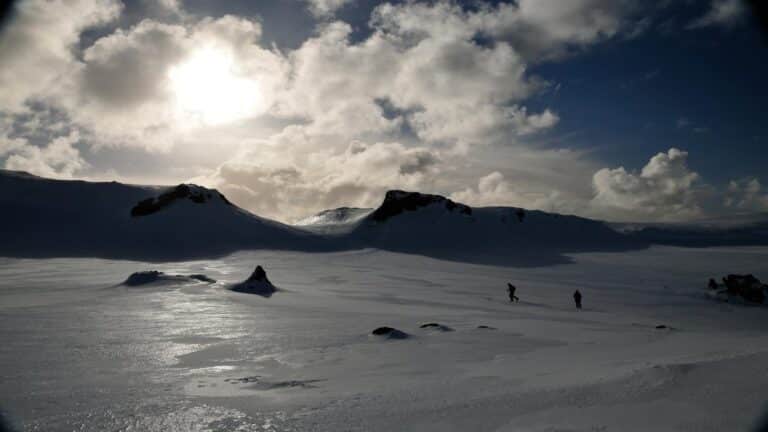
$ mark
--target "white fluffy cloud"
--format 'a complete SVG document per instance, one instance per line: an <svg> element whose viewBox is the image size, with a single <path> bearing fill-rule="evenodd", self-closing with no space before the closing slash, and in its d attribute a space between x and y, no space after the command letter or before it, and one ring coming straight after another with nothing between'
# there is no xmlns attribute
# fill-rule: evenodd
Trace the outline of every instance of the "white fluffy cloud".
<svg viewBox="0 0 768 432"><path fill-rule="evenodd" d="M546 192L537 192L527 188L517 189L497 170L485 176L480 178L476 188L469 188L451 195L454 200L474 206L511 206L560 212L569 212L568 205L559 191L553 190Z"/></svg>
<svg viewBox="0 0 768 432"><path fill-rule="evenodd" d="M651 158L639 173L629 172L623 167L613 169L604 168L594 174L593 181L595 196L591 203L595 210L603 214L612 215L614 220L654 220L671 221L691 219L702 216L702 211L697 183L700 176L689 169L686 162L688 153L671 147L667 153L659 153Z"/></svg>
<svg viewBox="0 0 768 432"><path fill-rule="evenodd" d="M316 211L343 206L374 206L379 204L388 189L397 188L416 190L429 187L435 176L440 162L439 154L424 147L409 148L397 142L369 144L357 141L349 144L342 153L326 152L313 153L306 158L297 157L289 161L285 160L268 148L246 154L222 165L210 175L194 179L198 182L218 188L230 198L260 215L289 221L301 219Z"/></svg>
<svg viewBox="0 0 768 432"><path fill-rule="evenodd" d="M5 169L24 171L44 177L61 178L70 178L88 165L82 158L78 150L72 145L80 139L78 132L73 132L68 135L56 138L44 147L33 146L25 142L15 148L13 154L6 159Z"/></svg>
<svg viewBox="0 0 768 432"><path fill-rule="evenodd" d="M307 0L309 8L311 13L317 17L323 18L324 17L328 17L334 14L340 8L345 5L353 2L353 0Z"/></svg>
<svg viewBox="0 0 768 432"><path fill-rule="evenodd" d="M686 153L674 149L656 156L637 174L621 168L600 170L588 156L565 149L542 150L531 143L536 136L559 125L557 107L527 108L530 99L554 84L530 72L531 65L559 59L616 36L633 34L645 18L637 16L638 2L629 0L523 0L465 8L451 1L385 3L375 7L369 20L370 34L359 40L349 24L334 19L335 11L352 0L309 0L310 9L319 17L316 33L296 48L285 52L263 45L259 19L228 16L209 18L187 14L176 0L143 1L157 10L152 19L120 21L122 28L103 27L119 15L121 4L110 0L26 1L0 40L0 83L5 91L0 96L0 152L6 167L59 177L81 175L90 168L77 149L81 146L131 146L184 158L199 182L220 188L238 203L262 215L290 221L330 206L375 206L388 188L406 188L446 194L474 205L512 205L619 219L679 219L701 215L698 175L685 166ZM735 183L729 206L757 205L762 197L752 184ZM728 0L714 1L715 21L735 16ZM102 25L95 40L79 38L84 29ZM53 113L54 125L47 122L36 110Z"/></svg>
<svg viewBox="0 0 768 432"><path fill-rule="evenodd" d="M735 209L741 211L768 211L768 195L762 190L762 186L760 182L757 178L743 178L745 179L734 180L730 181L724 199L724 205L729 208Z"/></svg>
<svg viewBox="0 0 768 432"><path fill-rule="evenodd" d="M23 103L31 98L45 98L58 90L60 79L72 71L75 61L72 55L73 46L78 42L80 34L84 29L107 22L117 17L120 10L120 2L112 0L27 0L16 5L13 19L0 35L0 56L2 63L0 70L0 111L17 111L23 109Z"/></svg>
<svg viewBox="0 0 768 432"><path fill-rule="evenodd" d="M520 52L533 61L561 56L573 49L581 48L611 38L623 30L637 31L633 20L642 20L632 17L638 9L638 2L626 0L521 0L515 3L503 3L495 8L488 8L472 17L480 30L491 35L507 40Z"/></svg>

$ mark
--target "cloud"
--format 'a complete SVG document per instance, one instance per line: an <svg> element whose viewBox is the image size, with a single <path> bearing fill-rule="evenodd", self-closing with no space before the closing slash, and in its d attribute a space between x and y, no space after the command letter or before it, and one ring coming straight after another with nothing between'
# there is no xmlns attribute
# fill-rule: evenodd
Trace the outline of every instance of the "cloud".
<svg viewBox="0 0 768 432"><path fill-rule="evenodd" d="M590 204L593 212L615 220L641 220L677 221L700 217L702 213L700 191L697 187L700 179L699 175L689 169L686 162L688 153L671 147L667 153L659 153L651 158L639 173L629 172L623 167L613 169L603 168L593 175L593 184L595 195Z"/></svg>
<svg viewBox="0 0 768 432"><path fill-rule="evenodd" d="M7 26L3 28L0 40L0 56L2 63L0 70L0 111L16 112L22 110L25 102L32 98L46 98L60 86L59 79L71 72L75 61L72 54L73 47L78 43L80 33L87 28L106 23L116 18L121 8L120 2L109 0L56 0L52 1L36 0L28 0L16 4L13 18Z"/></svg>
<svg viewBox="0 0 768 432"><path fill-rule="evenodd" d="M480 178L476 188L470 188L451 194L451 199L474 206L511 206L552 211L567 211L567 204L559 191L554 190L544 193L526 189L518 189L511 185L500 172L496 171Z"/></svg>
<svg viewBox="0 0 768 432"><path fill-rule="evenodd" d="M441 162L439 154L424 147L410 148L396 142L367 143L355 141L348 144L343 153L319 152L311 154L306 158L296 157L292 160L282 159L281 153L267 147L277 143L262 143L263 148L259 151L250 152L222 165L213 173L193 180L219 189L235 202L262 216L291 221L300 219L320 210L343 206L355 206L366 207L378 205L387 190L397 188L417 190L427 187L437 173Z"/></svg>
<svg viewBox="0 0 768 432"><path fill-rule="evenodd" d="M247 106L267 107L271 103L274 92L280 87L285 76L284 60L279 53L258 46L261 28L258 22L230 15L215 19L205 18L191 26L165 24L147 19L126 31L119 30L98 40L86 50L70 96L63 101L74 121L93 132L101 142L111 145L122 144L143 146L148 149L168 150L179 137L192 130L206 126L197 111L185 111L178 103L179 94L175 92L172 71L187 61L195 61L209 68L212 62L232 61L222 72L233 76L229 80L259 84L259 100ZM218 95L226 91L228 82L220 82L215 88ZM259 114L259 111L236 113L245 117ZM215 56L197 58L211 51ZM231 101L230 107L239 101Z"/></svg>
<svg viewBox="0 0 768 432"><path fill-rule="evenodd" d="M81 156L78 150L72 146L81 138L77 132L73 132L68 135L56 138L44 147L33 146L25 142L21 145L14 148L12 153L5 161L5 169L25 171L39 176L55 178L71 178L77 173L88 166Z"/></svg>
<svg viewBox="0 0 768 432"><path fill-rule="evenodd" d="M315 16L320 18L332 16L336 11L345 5L353 2L353 0L307 0L310 12Z"/></svg>
<svg viewBox="0 0 768 432"><path fill-rule="evenodd" d="M521 0L515 3L502 3L495 8L486 7L483 12L472 17L482 32L507 41L528 59L535 62L560 57L578 49L612 38L623 31L627 31L627 37L634 37L648 26L647 17L633 18L640 9L638 2L626 0L572 0L568 1L550 0Z"/></svg>
<svg viewBox="0 0 768 432"><path fill-rule="evenodd" d="M712 0L708 10L701 17L697 18L687 25L687 29L695 29L714 26L731 26L739 22L746 15L746 5L744 0Z"/></svg>
<svg viewBox="0 0 768 432"><path fill-rule="evenodd" d="M757 178L745 178L737 180L731 180L728 185L724 199L724 205L728 208L744 211L768 211L768 195L762 191L762 186Z"/></svg>
<svg viewBox="0 0 768 432"><path fill-rule="evenodd" d="M194 181L217 187L237 203L260 215L291 221L318 210L345 205L376 206L387 189L400 188L445 194L473 205L509 205L637 219L664 218L671 214L697 214L696 174L685 169L684 152L673 151L654 157L639 174L620 169L602 169L588 154L565 149L543 150L533 144L558 126L561 114L553 107L530 108L531 99L557 85L531 72L532 65L558 60L611 38L635 36L649 26L649 17L639 17L639 2L626 0L523 0L505 3L478 3L470 8L451 1L385 3L374 8L369 21L370 33L362 37L348 24L334 19L335 12L352 0L309 0L309 7L320 18L315 33L296 48L284 52L264 45L259 19L230 16L208 18L187 14L179 2L142 0L140 9L152 10L151 19L120 16L119 28L103 27L81 39L82 30L116 19L120 3L78 0L83 15L58 9L64 2L47 9L30 0L38 9L9 31L25 43L13 43L8 65L0 71L0 83L14 91L0 96L0 119L23 115L33 98L61 125L17 127L0 140L0 153L7 155L6 165L62 177L92 172L77 147L120 148L127 152L164 152L176 169L189 168ZM189 64L225 64L226 73L258 90L260 100L227 121L215 121L184 106L178 81L179 71ZM217 100L232 89L218 81L201 87ZM194 99L194 105L208 105L208 97ZM29 46L28 55L14 51ZM35 136L35 130L44 130L47 136ZM18 74L20 86L10 85Z"/></svg>

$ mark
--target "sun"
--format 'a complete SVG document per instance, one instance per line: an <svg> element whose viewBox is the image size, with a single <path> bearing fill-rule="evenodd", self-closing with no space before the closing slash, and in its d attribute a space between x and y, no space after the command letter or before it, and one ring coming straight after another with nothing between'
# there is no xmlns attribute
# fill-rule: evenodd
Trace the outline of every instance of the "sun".
<svg viewBox="0 0 768 432"><path fill-rule="evenodd" d="M264 110L263 95L258 81L244 77L237 73L232 55L225 51L212 48L204 48L195 52L182 63L170 69L169 77L177 113L184 120L196 119L207 125L217 125L231 122L259 114Z"/></svg>

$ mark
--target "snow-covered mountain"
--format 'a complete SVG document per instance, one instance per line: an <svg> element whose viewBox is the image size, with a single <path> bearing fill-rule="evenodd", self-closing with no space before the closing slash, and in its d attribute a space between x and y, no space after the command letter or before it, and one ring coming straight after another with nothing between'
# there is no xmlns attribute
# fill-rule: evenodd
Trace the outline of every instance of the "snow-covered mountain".
<svg viewBox="0 0 768 432"><path fill-rule="evenodd" d="M383 202L377 209L355 223L346 236L346 240L352 244L395 251L417 253L456 260L533 265L564 261L561 254L566 252L623 250L646 247L646 243L620 233L602 222L574 216L562 215L511 207L495 207L473 208L438 195L393 190L387 193Z"/></svg>
<svg viewBox="0 0 768 432"><path fill-rule="evenodd" d="M297 222L294 225L310 231L326 234L336 234L345 232L347 227L360 220L372 212L371 208L341 207L322 211Z"/></svg>
<svg viewBox="0 0 768 432"><path fill-rule="evenodd" d="M91 256L159 260L211 256L225 254L236 250L261 248L278 249L319 250L328 247L321 238L305 231L253 215L232 204L218 191L198 186L184 184L173 187L158 187L127 185L114 182L102 183L45 179L21 172L0 171L0 256Z"/></svg>
<svg viewBox="0 0 768 432"><path fill-rule="evenodd" d="M746 227L696 229L680 226L650 226L619 229L601 221L511 207L473 208L441 196L395 190L387 192L381 205L374 209L344 207L325 211L306 219L296 226L290 226L254 215L236 206L218 191L184 183L173 187L158 187L45 179L21 172L0 171L0 256L88 256L153 260L170 260L221 255L244 249L271 249L319 251L372 248L419 254L452 260L520 265L541 265L568 261L562 254L587 251L612 251L642 248L654 243L702 246L722 244L768 244L768 224L756 223Z"/></svg>

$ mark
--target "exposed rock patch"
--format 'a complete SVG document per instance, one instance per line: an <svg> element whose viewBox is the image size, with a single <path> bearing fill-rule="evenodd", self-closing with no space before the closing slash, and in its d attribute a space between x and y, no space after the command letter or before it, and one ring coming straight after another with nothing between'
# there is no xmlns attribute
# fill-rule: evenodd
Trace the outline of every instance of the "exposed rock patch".
<svg viewBox="0 0 768 432"><path fill-rule="evenodd" d="M122 284L126 286L140 286L155 283L169 283L198 282L215 283L215 280L205 275L197 274L187 276L185 275L171 275L155 270L143 271L132 273Z"/></svg>
<svg viewBox="0 0 768 432"><path fill-rule="evenodd" d="M270 281L267 276L265 271L259 264L248 279L240 283L234 285L230 288L232 291L259 295L265 297L269 297L277 291L277 289Z"/></svg>
<svg viewBox="0 0 768 432"><path fill-rule="evenodd" d="M751 274L744 275L730 274L722 279L723 284L717 284L712 278L707 285L711 293L717 298L726 301L733 299L740 299L749 303L760 304L764 304L768 295L768 286Z"/></svg>
<svg viewBox="0 0 768 432"><path fill-rule="evenodd" d="M222 194L214 190L210 190L194 185L181 184L155 197L151 197L141 201L131 209L131 217L147 216L157 212L179 200L188 199L193 202L199 204L205 203L215 198L219 198L227 204L232 205Z"/></svg>
<svg viewBox="0 0 768 432"><path fill-rule="evenodd" d="M389 339L405 339L409 337L408 334L400 330L390 327L383 326L377 328L372 331L372 335L379 336Z"/></svg>
<svg viewBox="0 0 768 432"><path fill-rule="evenodd" d="M420 325L420 328L423 329L439 331L444 332L449 332L454 331L454 329L448 326L443 325L443 324L436 323L432 322L434 323L427 323Z"/></svg>
<svg viewBox="0 0 768 432"><path fill-rule="evenodd" d="M409 192L398 190L392 190L387 192L384 200L380 207L373 212L370 217L374 220L380 222L407 211L414 211L429 206L435 205L442 206L449 212L454 212L465 215L472 215L472 209L468 206L453 201L444 197L437 195L424 194L416 192Z"/></svg>

